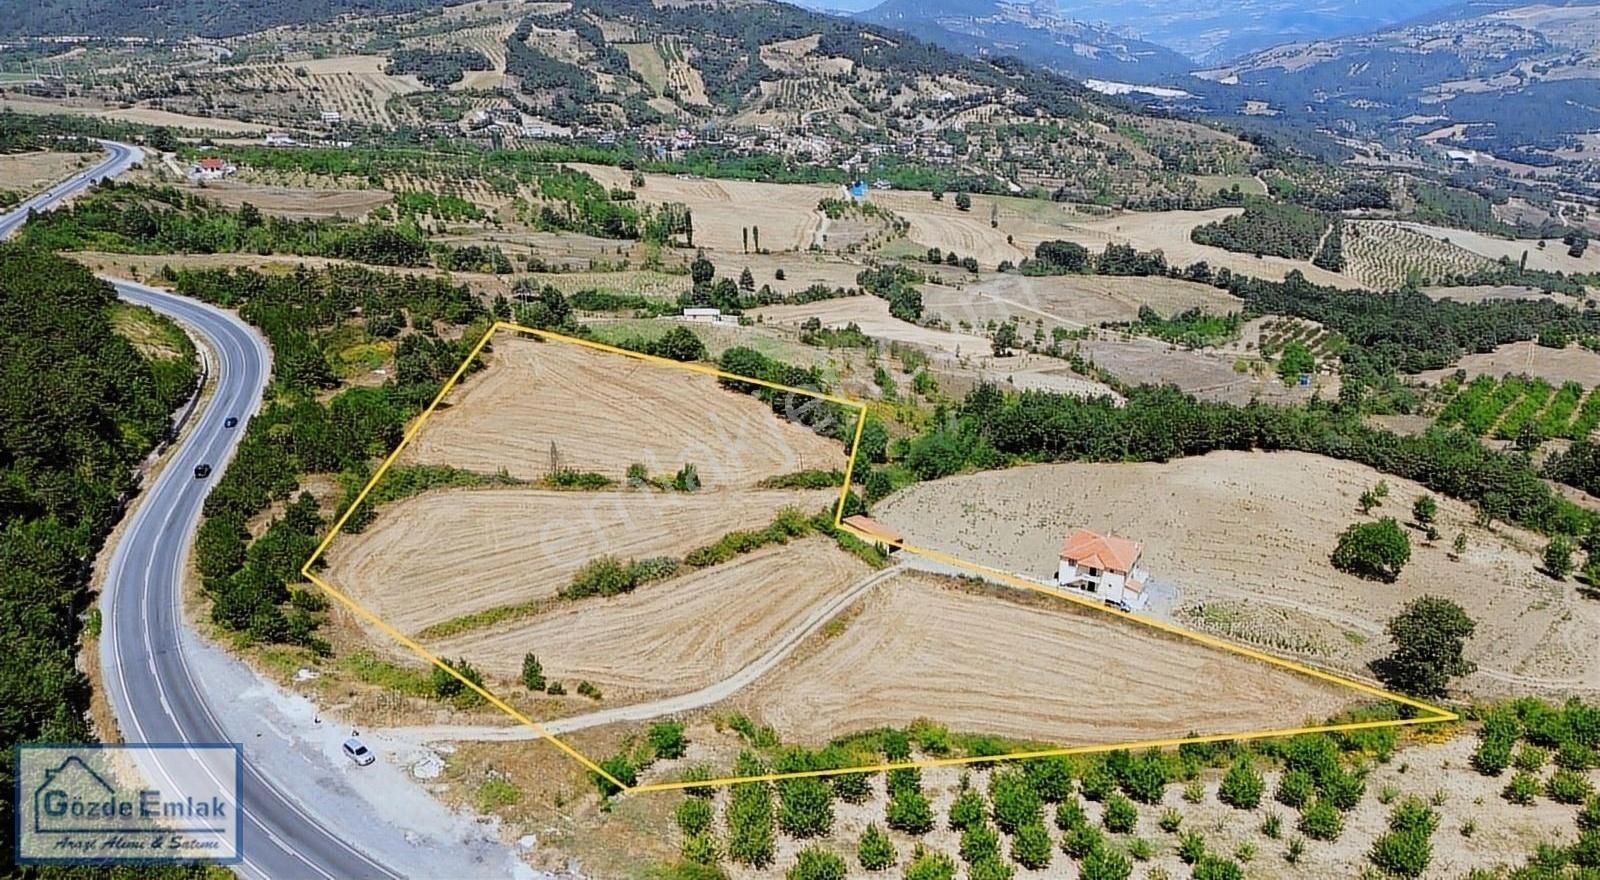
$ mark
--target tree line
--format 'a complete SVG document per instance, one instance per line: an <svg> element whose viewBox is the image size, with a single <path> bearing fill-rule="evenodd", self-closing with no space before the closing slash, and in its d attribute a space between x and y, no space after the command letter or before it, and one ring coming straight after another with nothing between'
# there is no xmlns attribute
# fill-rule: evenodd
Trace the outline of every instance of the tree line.
<svg viewBox="0 0 1600 880"><path fill-rule="evenodd" d="M338 512L342 512L370 475L370 462L397 444L407 422L424 407L464 358L489 313L466 288L442 279L382 273L359 267L333 266L314 271L302 267L287 275L267 275L246 269L186 269L163 272L178 293L239 311L242 317L262 330L275 351L269 404L250 421L231 465L208 497L196 542L197 562L216 623L261 641L297 644L322 652L328 648L315 634L322 603L320 595L291 589L326 526L316 499L300 491L300 479L307 474L336 473L347 490ZM392 374L382 386L346 388L323 403L324 392L338 387L324 342L329 330L357 321L373 336L397 338ZM286 506L255 539L246 524L276 501ZM352 514L347 528L358 531L373 514L369 504Z"/></svg>
<svg viewBox="0 0 1600 880"><path fill-rule="evenodd" d="M89 742L89 680L75 665L87 619L96 621L88 593L91 563L136 487L134 468L168 432L171 416L193 389L196 365L188 360L188 383L158 381L151 363L112 327L115 291L81 266L31 247L0 243L0 393L0 610L0 644L0 748L9 753L17 742ZM8 760L0 770L0 874L14 877L13 766ZM202 876L198 868L143 867L124 876L167 878ZM55 877L106 877L105 868L60 868L48 873Z"/></svg>

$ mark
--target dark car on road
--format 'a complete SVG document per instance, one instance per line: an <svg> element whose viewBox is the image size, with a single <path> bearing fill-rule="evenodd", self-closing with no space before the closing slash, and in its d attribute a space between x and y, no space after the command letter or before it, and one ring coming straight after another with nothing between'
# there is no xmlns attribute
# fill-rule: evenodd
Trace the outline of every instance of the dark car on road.
<svg viewBox="0 0 1600 880"><path fill-rule="evenodd" d="M203 479L209 476L212 469L210 465L202 463L194 468L194 475L196 479Z"/></svg>
<svg viewBox="0 0 1600 880"><path fill-rule="evenodd" d="M224 424L224 428L234 428L238 423L238 418L231 416L225 419Z"/></svg>

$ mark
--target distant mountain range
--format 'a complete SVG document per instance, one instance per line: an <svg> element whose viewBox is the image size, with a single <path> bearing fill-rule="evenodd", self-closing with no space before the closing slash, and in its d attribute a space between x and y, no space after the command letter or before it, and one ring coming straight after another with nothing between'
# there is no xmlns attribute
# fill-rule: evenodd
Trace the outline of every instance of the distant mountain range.
<svg viewBox="0 0 1600 880"><path fill-rule="evenodd" d="M1430 140L1483 149L1504 156L1532 147L1555 148L1574 134L1600 129L1600 0L1544 0L1535 4L1509 0L1473 0L1398 26L1360 35L1279 46L1197 74L1213 85L1195 87L1204 101L1235 110L1249 106L1253 112L1279 114L1328 129L1355 128L1427 136Z"/></svg>
<svg viewBox="0 0 1600 880"><path fill-rule="evenodd" d="M1324 39L1379 29L1419 16L1447 5L1452 0L1324 0L1308 3L1291 0L1235 0L1223 4L1209 0L1095 0L1012 2L1005 0L886 0L856 16L897 28L961 51L986 51L1012 54L1065 72L1100 63L1105 73L1142 66L1146 77L1164 75L1179 67L1178 58L1212 64L1286 42Z"/></svg>
<svg viewBox="0 0 1600 880"><path fill-rule="evenodd" d="M1086 78L1146 81L1185 74L1196 65L1188 58L1172 49L1064 16L1057 1L1009 2L1002 0L888 0L855 16L859 19L900 30L946 48L966 54L1011 55L1065 74Z"/></svg>

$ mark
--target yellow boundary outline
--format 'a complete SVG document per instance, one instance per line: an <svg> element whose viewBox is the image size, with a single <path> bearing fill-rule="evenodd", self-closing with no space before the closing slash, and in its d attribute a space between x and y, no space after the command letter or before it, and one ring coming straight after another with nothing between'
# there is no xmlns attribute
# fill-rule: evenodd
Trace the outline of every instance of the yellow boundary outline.
<svg viewBox="0 0 1600 880"><path fill-rule="evenodd" d="M868 410L867 403L730 373L701 363L687 363L498 320L490 326L378 468L301 568L301 574L333 599L435 667L446 671L497 709L550 742L591 772L625 793L639 793L906 769L985 764L1058 756L1100 753L1121 749L1165 748L1188 744L1259 740L1315 733L1327 733L1433 724L1460 720L1457 713L1315 667L1164 622L1127 614L1086 598L1020 578L1007 572L970 562L938 551L901 542L885 542L842 522ZM553 342L571 343L589 349L831 402L855 410L858 414L841 493L835 509L834 527L861 539L930 559L1008 586L1063 600L1125 622L1135 624L1413 709L1423 714L1411 718L1339 723L1035 750L997 755L914 760L823 770L722 777L705 780L626 785L590 758L477 683L472 682L440 658L319 576L313 569L344 526L497 333L504 330Z"/></svg>

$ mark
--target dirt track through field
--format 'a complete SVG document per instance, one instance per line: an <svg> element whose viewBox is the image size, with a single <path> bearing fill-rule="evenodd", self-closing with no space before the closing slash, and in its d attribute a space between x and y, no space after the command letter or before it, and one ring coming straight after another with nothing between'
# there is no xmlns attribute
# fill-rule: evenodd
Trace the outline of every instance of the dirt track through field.
<svg viewBox="0 0 1600 880"><path fill-rule="evenodd" d="M689 494L642 491L612 492L568 492L528 489L487 489L433 492L386 506L364 534L340 536L329 548L327 578L393 626L409 633L439 622L497 606L552 596L567 584L578 567L607 553L624 559L682 555L737 529L763 529L781 508L794 507L810 515L837 498L837 491L735 490Z"/></svg>
<svg viewBox="0 0 1600 880"><path fill-rule="evenodd" d="M820 537L791 544L766 548L714 567L646 585L627 595L584 600L551 611L530 620L446 639L429 646L444 655L464 657L497 676L516 678L524 652L536 651L549 678L594 681L610 696L646 697L689 691L723 679L745 667L820 604L871 572L869 567Z"/></svg>
<svg viewBox="0 0 1600 880"><path fill-rule="evenodd" d="M1315 681L1115 619L1074 610L1029 607L993 596L962 593L926 576L905 575L882 585L864 600L864 607L845 632L788 663L738 701L790 739L819 743L844 732L929 718L957 730L1069 744L1087 744L1184 735L1190 731L1217 732L1238 731L1323 718L1346 705L1351 695Z"/></svg>
<svg viewBox="0 0 1600 880"><path fill-rule="evenodd" d="M723 389L714 377L623 356L591 351L570 343L544 343L504 333L496 338L489 368L452 394L447 406L433 416L403 456L403 461L447 464L488 473L504 467L515 477L542 478L550 473L552 443L561 467L601 473L620 481L631 463L643 463L652 475L670 476L685 464L694 463L707 490L754 484L762 478L807 469L843 469L848 458L842 444L774 415L771 408L751 396Z"/></svg>

